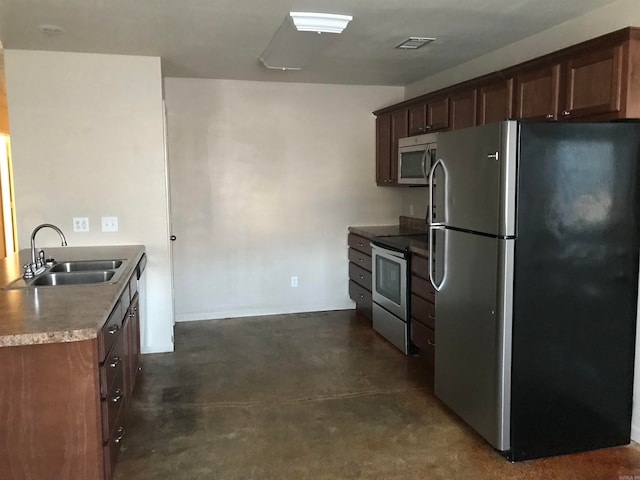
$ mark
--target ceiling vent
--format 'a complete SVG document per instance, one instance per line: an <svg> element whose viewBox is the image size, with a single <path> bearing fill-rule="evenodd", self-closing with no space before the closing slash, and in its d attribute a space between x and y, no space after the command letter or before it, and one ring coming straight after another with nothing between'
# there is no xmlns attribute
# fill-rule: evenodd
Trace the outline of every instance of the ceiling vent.
<svg viewBox="0 0 640 480"><path fill-rule="evenodd" d="M429 43L433 42L436 39L432 37L409 37L409 38L400 43L394 47L398 49L413 50L418 49Z"/></svg>

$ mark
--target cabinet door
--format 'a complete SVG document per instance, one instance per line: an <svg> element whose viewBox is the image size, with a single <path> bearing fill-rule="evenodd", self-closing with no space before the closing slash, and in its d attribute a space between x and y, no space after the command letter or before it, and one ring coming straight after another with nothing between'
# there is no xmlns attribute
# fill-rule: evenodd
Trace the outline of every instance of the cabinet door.
<svg viewBox="0 0 640 480"><path fill-rule="evenodd" d="M408 131L409 135L414 135L426 133L427 119L427 107L426 103L422 103L413 106L408 109Z"/></svg>
<svg viewBox="0 0 640 480"><path fill-rule="evenodd" d="M388 185L388 181L391 177L391 156L392 146L391 123L391 114L381 114L376 119L376 183L380 186Z"/></svg>
<svg viewBox="0 0 640 480"><path fill-rule="evenodd" d="M570 119L620 111L621 105L622 69L622 46L606 48L571 58L566 63L566 96L565 107L562 113L563 117Z"/></svg>
<svg viewBox="0 0 640 480"><path fill-rule="evenodd" d="M451 105L451 129L454 130L470 127L476 125L477 111L477 89L473 88L468 90L462 91L455 94L451 95L450 99Z"/></svg>
<svg viewBox="0 0 640 480"><path fill-rule="evenodd" d="M427 130L431 132L432 131L444 130L449 128L449 97L447 96L438 100L430 101L427 108Z"/></svg>
<svg viewBox="0 0 640 480"><path fill-rule="evenodd" d="M487 84L479 88L479 115L478 124L482 125L504 120L512 117L513 91L513 79L510 78L505 80L501 80Z"/></svg>
<svg viewBox="0 0 640 480"><path fill-rule="evenodd" d="M515 76L516 100L516 104L515 117L520 118L539 119L554 120L558 120L558 111L560 87L560 65L556 64L520 73Z"/></svg>
<svg viewBox="0 0 640 480"><path fill-rule="evenodd" d="M397 162L398 140L408 136L408 108L404 108L398 111L392 112L391 117L391 137L392 141L391 143L392 149L390 159L390 177L387 183L389 185L397 185L397 174L398 166Z"/></svg>

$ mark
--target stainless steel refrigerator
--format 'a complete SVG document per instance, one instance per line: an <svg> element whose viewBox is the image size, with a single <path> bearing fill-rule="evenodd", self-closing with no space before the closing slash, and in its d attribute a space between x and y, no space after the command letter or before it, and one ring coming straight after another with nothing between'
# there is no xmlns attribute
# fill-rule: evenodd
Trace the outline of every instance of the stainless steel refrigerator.
<svg viewBox="0 0 640 480"><path fill-rule="evenodd" d="M435 204L435 217L430 221L431 277L436 290L435 395L499 451L514 461L630 443L630 434L638 284L640 123L536 123L509 121L440 134L438 141L438 159L430 172L430 198Z"/></svg>

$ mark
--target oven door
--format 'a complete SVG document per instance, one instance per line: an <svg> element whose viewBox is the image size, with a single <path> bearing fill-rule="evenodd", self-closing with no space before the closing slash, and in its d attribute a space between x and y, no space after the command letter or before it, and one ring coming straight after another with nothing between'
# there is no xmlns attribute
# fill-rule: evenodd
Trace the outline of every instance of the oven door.
<svg viewBox="0 0 640 480"><path fill-rule="evenodd" d="M407 318L407 263L404 253L398 252L382 248L372 243L372 260L373 264L372 283L372 298L374 302L381 306L389 312L406 322Z"/></svg>

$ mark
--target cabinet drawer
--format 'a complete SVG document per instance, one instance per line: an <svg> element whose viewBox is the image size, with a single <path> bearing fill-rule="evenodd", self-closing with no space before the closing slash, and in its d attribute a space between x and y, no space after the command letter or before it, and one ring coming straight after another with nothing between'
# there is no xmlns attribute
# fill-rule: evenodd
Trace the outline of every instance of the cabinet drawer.
<svg viewBox="0 0 640 480"><path fill-rule="evenodd" d="M99 361L102 363L118 337L120 333L122 323L122 319L124 314L122 310L121 301L118 301L101 331L99 335Z"/></svg>
<svg viewBox="0 0 640 480"><path fill-rule="evenodd" d="M371 256L363 253L359 251L349 247L348 255L349 261L371 272L372 261Z"/></svg>
<svg viewBox="0 0 640 480"><path fill-rule="evenodd" d="M112 434L104 445L103 450L105 473L105 478L110 479L112 478L113 471L119 454L121 444L125 434L124 422L125 418L124 412L125 408L120 408L117 415L114 430Z"/></svg>
<svg viewBox="0 0 640 480"><path fill-rule="evenodd" d="M372 303L371 292L370 292L358 284L353 281L349 281L349 294L350 298L354 300L356 304L356 308L358 312L370 320L372 317Z"/></svg>
<svg viewBox="0 0 640 480"><path fill-rule="evenodd" d="M134 273L129 282L129 299L131 300L137 292L137 276L135 272Z"/></svg>
<svg viewBox="0 0 640 480"><path fill-rule="evenodd" d="M107 442L115 430L119 412L125 402L124 370L120 367L117 372L111 389L106 397L101 400L103 442Z"/></svg>
<svg viewBox="0 0 640 480"><path fill-rule="evenodd" d="M121 373L124 367L124 335L119 334L116 342L113 347L107 355L105 360L100 367L100 388L101 398L106 398L108 394L112 389L114 381L119 373Z"/></svg>
<svg viewBox="0 0 640 480"><path fill-rule="evenodd" d="M411 327L411 339L415 345L419 347L423 356L433 361L435 348L435 331L431 328L413 319L412 318Z"/></svg>
<svg viewBox="0 0 640 480"><path fill-rule="evenodd" d="M358 266L353 263L349 263L349 278L368 290L371 291L372 281L372 273Z"/></svg>
<svg viewBox="0 0 640 480"><path fill-rule="evenodd" d="M411 280L411 293L420 297L430 302L435 304L435 290L432 285L430 281L414 275L412 275Z"/></svg>
<svg viewBox="0 0 640 480"><path fill-rule="evenodd" d="M428 326L433 329L435 328L435 305L415 295L411 295L411 316L420 322Z"/></svg>
<svg viewBox="0 0 640 480"><path fill-rule="evenodd" d="M349 247L353 248L362 252L367 255L371 256L370 240L363 237L352 234L348 234L348 243Z"/></svg>
<svg viewBox="0 0 640 480"><path fill-rule="evenodd" d="M428 280L429 276L429 262L427 258L413 254L411 257L411 270L413 274Z"/></svg>

